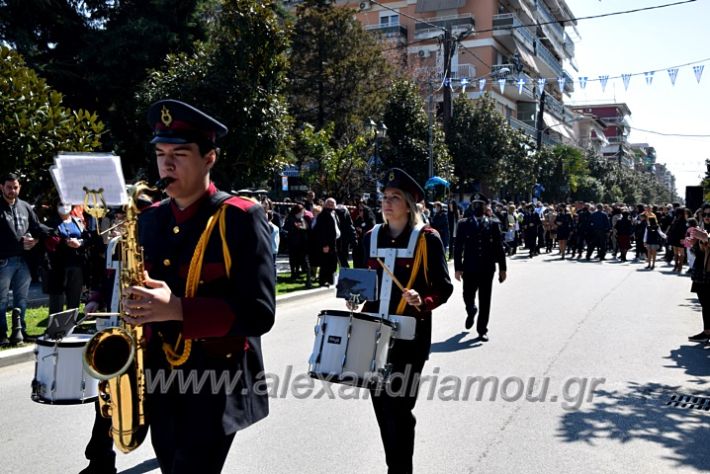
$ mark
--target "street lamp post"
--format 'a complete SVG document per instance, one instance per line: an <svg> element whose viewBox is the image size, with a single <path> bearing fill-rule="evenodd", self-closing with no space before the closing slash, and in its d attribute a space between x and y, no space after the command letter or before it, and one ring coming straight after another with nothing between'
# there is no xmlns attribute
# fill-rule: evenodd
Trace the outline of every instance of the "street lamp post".
<svg viewBox="0 0 710 474"><path fill-rule="evenodd" d="M373 169L374 169L374 184L375 194L374 198L376 202L379 195L379 172L380 150L380 141L386 137L388 129L384 122L376 123L371 119L366 120L365 128L370 136L374 135L374 139L375 149Z"/></svg>

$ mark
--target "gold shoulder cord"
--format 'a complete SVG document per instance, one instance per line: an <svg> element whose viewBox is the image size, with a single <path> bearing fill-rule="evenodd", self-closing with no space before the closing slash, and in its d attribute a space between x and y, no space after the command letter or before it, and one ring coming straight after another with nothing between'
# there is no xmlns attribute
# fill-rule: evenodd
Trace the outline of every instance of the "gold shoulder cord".
<svg viewBox="0 0 710 474"><path fill-rule="evenodd" d="M420 268L423 263L424 269L424 274L427 284L429 283L428 276L428 270L427 247L426 239L423 231L420 231L420 234L411 274L408 282L406 288L410 289L414 283L418 274ZM402 314L407 304L406 299L402 295L395 314Z"/></svg>
<svg viewBox="0 0 710 474"><path fill-rule="evenodd" d="M205 251L215 224L218 223L220 234L226 274L229 278L231 265L231 257L226 240L226 220L225 218L227 205L222 205L214 215L210 216L206 227L201 235L190 263L186 285L185 293L185 297L190 298L195 296L199 282ZM184 340L182 353L177 352L183 338L180 332L174 347L165 341L163 344L163 349L167 359L173 369L184 364L189 358L191 351L191 345L192 341L189 338Z"/></svg>

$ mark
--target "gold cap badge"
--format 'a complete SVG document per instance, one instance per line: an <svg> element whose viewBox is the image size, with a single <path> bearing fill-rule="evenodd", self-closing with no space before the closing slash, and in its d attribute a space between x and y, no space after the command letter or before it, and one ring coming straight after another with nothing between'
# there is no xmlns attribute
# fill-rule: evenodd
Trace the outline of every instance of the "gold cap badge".
<svg viewBox="0 0 710 474"><path fill-rule="evenodd" d="M389 181L393 181L395 178L395 174L394 172L390 172L388 179Z"/></svg>
<svg viewBox="0 0 710 474"><path fill-rule="evenodd" d="M172 116L169 110L166 106L163 106L161 110L161 121L166 127L170 127L171 124L173 120Z"/></svg>

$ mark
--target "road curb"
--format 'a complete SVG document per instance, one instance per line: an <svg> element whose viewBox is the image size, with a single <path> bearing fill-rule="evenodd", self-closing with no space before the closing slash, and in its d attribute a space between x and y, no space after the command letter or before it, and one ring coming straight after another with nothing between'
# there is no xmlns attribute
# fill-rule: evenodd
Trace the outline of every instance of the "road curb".
<svg viewBox="0 0 710 474"><path fill-rule="evenodd" d="M21 347L0 351L0 368L12 365L34 360L34 351L35 345L32 344ZM288 303L304 299L329 293L334 293L334 288L327 288L323 287L309 290L301 290L287 293L276 297L276 303Z"/></svg>
<svg viewBox="0 0 710 474"><path fill-rule="evenodd" d="M25 346L12 349L10 349L0 352L0 368L33 360L34 360L34 352L35 344Z"/></svg>

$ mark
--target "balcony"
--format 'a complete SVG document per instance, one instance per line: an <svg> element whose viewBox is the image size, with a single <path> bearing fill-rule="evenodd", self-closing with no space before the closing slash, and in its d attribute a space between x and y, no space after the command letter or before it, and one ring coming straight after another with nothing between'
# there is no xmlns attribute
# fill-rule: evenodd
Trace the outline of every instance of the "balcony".
<svg viewBox="0 0 710 474"><path fill-rule="evenodd" d="M452 67L451 78L456 80L465 78L470 80L474 79L476 75L476 71L475 67L471 64L460 64Z"/></svg>
<svg viewBox="0 0 710 474"><path fill-rule="evenodd" d="M522 24L517 15L510 13L495 15L493 18L493 35L503 42L506 37L511 37L516 39L525 45L531 52L534 48L535 36L527 27L521 27ZM517 49L514 43L510 41L506 46Z"/></svg>
<svg viewBox="0 0 710 474"><path fill-rule="evenodd" d="M538 66L540 69L541 75L548 76L560 77L564 76L564 70L559 60L539 41L537 42L536 55L538 60Z"/></svg>
<svg viewBox="0 0 710 474"><path fill-rule="evenodd" d="M552 31L556 38L559 42L563 42L565 37L564 28L558 23L556 18L552 14L542 0L537 2L537 7L540 17L541 22L550 24L545 25L548 29Z"/></svg>
<svg viewBox="0 0 710 474"><path fill-rule="evenodd" d="M372 25L366 25L364 29L367 31L380 35L381 38L388 40L397 40L402 43L407 43L408 31L406 27L398 24L374 24Z"/></svg>
<svg viewBox="0 0 710 474"><path fill-rule="evenodd" d="M546 94L545 99L545 110L564 122L568 122L567 118L568 119L571 115L570 111L559 101L549 94Z"/></svg>
<svg viewBox="0 0 710 474"><path fill-rule="evenodd" d="M515 118L511 116L508 118L509 124L512 128L517 129L522 131L530 136L535 137L537 132L534 126Z"/></svg>
<svg viewBox="0 0 710 474"><path fill-rule="evenodd" d="M564 48L565 52L566 53L568 58L574 58L575 54L575 44L569 36L565 34L564 44Z"/></svg>
<svg viewBox="0 0 710 474"><path fill-rule="evenodd" d="M475 22L472 14L457 15L437 17L423 18L415 26L415 40L424 40L434 38L442 34L444 29L450 28L453 36L455 36L461 33L474 30Z"/></svg>

